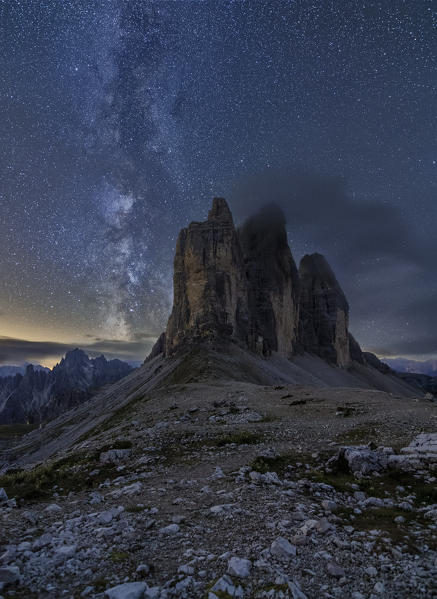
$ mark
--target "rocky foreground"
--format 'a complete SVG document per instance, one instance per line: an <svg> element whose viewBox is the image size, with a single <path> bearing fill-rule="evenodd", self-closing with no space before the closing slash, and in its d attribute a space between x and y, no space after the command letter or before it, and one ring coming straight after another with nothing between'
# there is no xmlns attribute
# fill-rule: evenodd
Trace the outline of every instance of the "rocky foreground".
<svg viewBox="0 0 437 599"><path fill-rule="evenodd" d="M87 435L69 452L31 470L5 473L0 479L4 491L0 511L0 593L6 598L108 597L114 599L156 598L315 598L392 599L437 597L437 508L436 467L437 445L435 404L422 399L416 401L375 391L278 386L268 387L234 383L225 385L177 385L131 403Z"/></svg>

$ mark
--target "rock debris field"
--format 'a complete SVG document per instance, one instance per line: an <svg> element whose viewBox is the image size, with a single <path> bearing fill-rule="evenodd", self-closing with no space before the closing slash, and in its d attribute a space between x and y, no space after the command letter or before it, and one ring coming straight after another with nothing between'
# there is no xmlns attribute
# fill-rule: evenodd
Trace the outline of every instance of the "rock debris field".
<svg viewBox="0 0 437 599"><path fill-rule="evenodd" d="M7 470L0 479L0 595L6 598L75 598L146 599L195 598L392 599L437 597L437 498L436 477L437 443L437 410L432 401L399 397L376 391L289 386L263 387L242 383L177 385L134 401L86 435L69 451L31 469Z"/></svg>

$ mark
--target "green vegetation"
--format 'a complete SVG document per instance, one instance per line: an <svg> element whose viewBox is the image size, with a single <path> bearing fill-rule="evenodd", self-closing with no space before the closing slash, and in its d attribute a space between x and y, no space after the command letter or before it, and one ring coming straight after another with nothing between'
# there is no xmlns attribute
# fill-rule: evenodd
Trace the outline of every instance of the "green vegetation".
<svg viewBox="0 0 437 599"><path fill-rule="evenodd" d="M54 462L43 465L38 465L31 470L17 469L0 476L0 487L4 487L8 496L31 501L52 497L55 484L65 492L76 491L93 488L108 478L114 478L119 475L115 465L108 464L102 465L98 463L98 474L90 476L90 472L96 468L96 454L74 453Z"/></svg>
<svg viewBox="0 0 437 599"><path fill-rule="evenodd" d="M0 440L8 440L18 438L31 431L38 427L38 424L13 424L9 425L0 425Z"/></svg>
<svg viewBox="0 0 437 599"><path fill-rule="evenodd" d="M274 457L258 456L251 462L250 466L252 470L259 472L263 474L267 472L275 472L280 476L284 475L285 472L289 466L297 467L297 465L310 464L315 460L311 456L300 454L282 454ZM309 475L305 469L305 476Z"/></svg>
<svg viewBox="0 0 437 599"><path fill-rule="evenodd" d="M130 556L129 557L129 553L123 551L113 550L110 555L110 558L112 562L117 563L123 562L128 560Z"/></svg>
<svg viewBox="0 0 437 599"><path fill-rule="evenodd" d="M105 445L100 449L100 452L105 452L109 450L125 449L129 449L133 447L133 445L131 441L127 440L117 440L113 442Z"/></svg>
<svg viewBox="0 0 437 599"><path fill-rule="evenodd" d="M406 545L409 551L415 553L420 552L420 547L416 546L413 539L410 538L411 526L415 524L422 525L426 524L422 516L417 512L389 506L365 509L361 514L354 514L351 508L340 508L335 512L338 516L343 518L348 521L355 529L362 531L379 530L395 544ZM395 519L401 515L405 522L395 522Z"/></svg>
<svg viewBox="0 0 437 599"><path fill-rule="evenodd" d="M341 443L352 444L367 443L374 440L378 438L378 433L375 428L374 423L366 423L355 427L337 436L337 441Z"/></svg>
<svg viewBox="0 0 437 599"><path fill-rule="evenodd" d="M146 509L148 509L145 506L133 505L126 507L126 512L133 513L141 513Z"/></svg>
<svg viewBox="0 0 437 599"><path fill-rule="evenodd" d="M102 593L107 589L109 585L109 581L106 578L102 577L97 577L93 582L94 591L97 593Z"/></svg>

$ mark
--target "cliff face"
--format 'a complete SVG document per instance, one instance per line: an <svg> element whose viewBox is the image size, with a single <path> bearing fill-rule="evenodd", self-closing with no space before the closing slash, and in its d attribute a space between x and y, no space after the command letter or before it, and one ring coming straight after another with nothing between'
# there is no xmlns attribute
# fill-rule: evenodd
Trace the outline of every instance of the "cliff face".
<svg viewBox="0 0 437 599"><path fill-rule="evenodd" d="M349 335L348 331L349 317L349 306L342 290L325 258L319 254L303 256L299 267L300 289L299 316L299 333L301 344L306 351L313 353L332 363L342 367L347 367L350 361Z"/></svg>
<svg viewBox="0 0 437 599"><path fill-rule="evenodd" d="M285 357L291 357L295 349L297 336L298 300L299 279L297 269L288 245L284 216L280 210L273 205L248 220L240 229L239 233L244 259L244 264L248 287L248 301L250 317L250 325L248 343L251 349L257 349L266 355L276 352Z"/></svg>
<svg viewBox="0 0 437 599"><path fill-rule="evenodd" d="M295 353L305 351L319 356L332 364L345 368L354 360L363 361L360 347L348 332L349 310L347 300L328 263L319 253L303 257L298 272L288 244L284 216L278 208L270 206L248 220L236 231L230 211L225 199L215 198L207 220L201 223L193 222L179 233L174 262L174 303L165 334L161 336L152 351L150 358L162 353L168 356L188 342L214 339L231 340L246 348L266 356L276 354L290 359Z"/></svg>
<svg viewBox="0 0 437 599"><path fill-rule="evenodd" d="M194 222L180 232L177 243L174 264L174 299L173 310L167 325L166 338L166 352L170 353L182 342L187 339L204 339L216 337L232 338L242 341L246 338L248 321L247 286L244 274L242 252L229 207L224 199L215 198L207 220L202 223Z"/></svg>

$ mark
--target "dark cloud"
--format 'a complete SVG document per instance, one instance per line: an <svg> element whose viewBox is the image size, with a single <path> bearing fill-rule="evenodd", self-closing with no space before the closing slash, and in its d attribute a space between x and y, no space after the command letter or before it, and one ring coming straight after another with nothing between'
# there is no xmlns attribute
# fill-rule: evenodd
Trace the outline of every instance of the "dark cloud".
<svg viewBox="0 0 437 599"><path fill-rule="evenodd" d="M233 203L240 220L261 205L274 200L285 211L291 249L297 260L305 253L318 251L326 255L346 292L351 308L351 328L364 347L385 355L428 355L437 353L437 238L425 235L405 217L405 211L394 203L384 202L382 198L371 198L356 194L348 188L347 182L340 178L303 173L277 171L264 173L237 183L233 193Z"/></svg>
<svg viewBox="0 0 437 599"><path fill-rule="evenodd" d="M26 362L43 362L49 360L58 360L68 351L77 347L77 344L71 344L48 341L32 341L1 336L0 339L0 364L22 364ZM92 357L103 354L109 359L116 358L128 361L134 360L138 360L139 356L146 357L152 346L155 338L151 336L144 336L141 340L125 341L102 339L96 339L93 343L80 344L79 347Z"/></svg>

